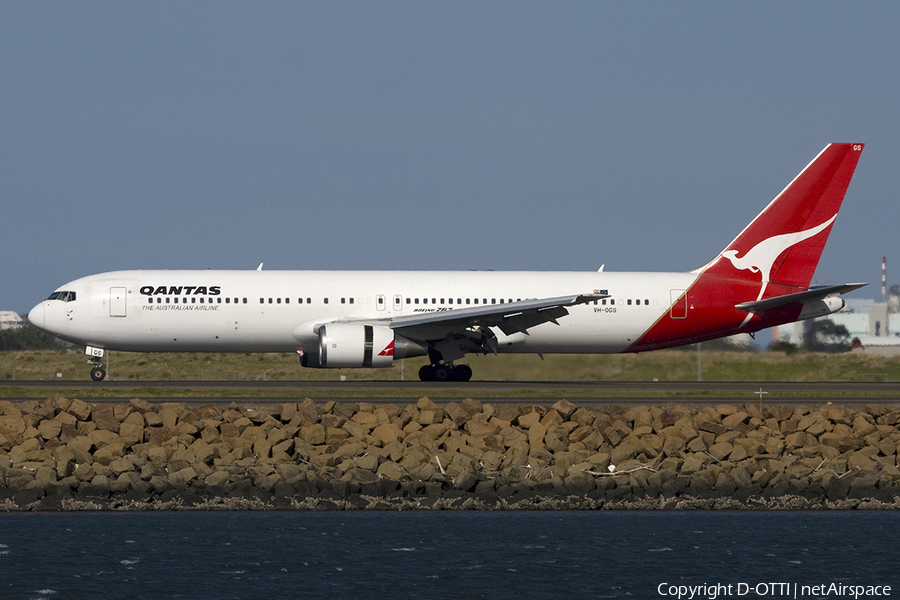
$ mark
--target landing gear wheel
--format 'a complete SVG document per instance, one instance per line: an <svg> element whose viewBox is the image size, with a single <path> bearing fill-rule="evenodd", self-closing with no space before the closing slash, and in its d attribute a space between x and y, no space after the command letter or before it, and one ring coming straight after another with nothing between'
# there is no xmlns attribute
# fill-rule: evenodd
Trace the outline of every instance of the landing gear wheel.
<svg viewBox="0 0 900 600"><path fill-rule="evenodd" d="M436 365L433 369L433 376L435 381L441 381L439 382L449 381L452 379L453 371L452 367L445 365Z"/></svg>
<svg viewBox="0 0 900 600"><path fill-rule="evenodd" d="M456 365L453 370L453 380L460 382L468 382L471 378L473 373L471 368L467 365Z"/></svg>
<svg viewBox="0 0 900 600"><path fill-rule="evenodd" d="M100 367L93 367L90 373L92 380L97 382L101 381L105 378L106 374L104 370Z"/></svg>
<svg viewBox="0 0 900 600"><path fill-rule="evenodd" d="M418 374L421 381L425 382L434 381L434 370L433 366L429 365L423 365L420 369Z"/></svg>

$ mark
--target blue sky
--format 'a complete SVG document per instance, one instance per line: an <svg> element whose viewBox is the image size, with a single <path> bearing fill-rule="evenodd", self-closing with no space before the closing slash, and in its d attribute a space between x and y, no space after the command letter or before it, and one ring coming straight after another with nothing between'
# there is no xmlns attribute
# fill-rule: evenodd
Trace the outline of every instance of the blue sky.
<svg viewBox="0 0 900 600"><path fill-rule="evenodd" d="M880 298L880 257L888 255L889 285L900 280L897 228L900 151L899 5L895 3L519 2L128 3L5 3L0 21L0 193L3 205L0 309L24 312L58 286L77 277L109 270L145 268L301 269L424 269L597 270L687 271L713 258L829 141L866 142L867 146L817 272L818 283L873 282L854 296Z"/></svg>

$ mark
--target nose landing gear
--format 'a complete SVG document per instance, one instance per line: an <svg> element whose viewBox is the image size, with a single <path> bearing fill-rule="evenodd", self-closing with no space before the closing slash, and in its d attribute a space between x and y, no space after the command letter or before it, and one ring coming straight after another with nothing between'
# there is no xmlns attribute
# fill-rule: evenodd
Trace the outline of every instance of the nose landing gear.
<svg viewBox="0 0 900 600"><path fill-rule="evenodd" d="M92 380L98 382L103 380L106 376L106 372L103 368L102 363L102 358L105 352L105 349L90 346L86 346L85 350L85 354L91 357L87 363L92 365L90 375Z"/></svg>
<svg viewBox="0 0 900 600"><path fill-rule="evenodd" d="M106 374L105 370L101 366L97 365L92 368L90 373L92 380L97 382L101 381L105 378Z"/></svg>

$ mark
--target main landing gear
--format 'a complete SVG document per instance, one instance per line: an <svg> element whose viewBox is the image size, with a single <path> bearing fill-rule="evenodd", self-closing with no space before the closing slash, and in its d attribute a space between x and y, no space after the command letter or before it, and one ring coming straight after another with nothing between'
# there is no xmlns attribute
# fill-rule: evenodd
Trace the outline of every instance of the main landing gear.
<svg viewBox="0 0 900 600"><path fill-rule="evenodd" d="M466 382L470 380L472 376L472 369L467 365L455 365L446 364L424 365L419 369L419 377L421 381L432 382L430 381L445 382Z"/></svg>

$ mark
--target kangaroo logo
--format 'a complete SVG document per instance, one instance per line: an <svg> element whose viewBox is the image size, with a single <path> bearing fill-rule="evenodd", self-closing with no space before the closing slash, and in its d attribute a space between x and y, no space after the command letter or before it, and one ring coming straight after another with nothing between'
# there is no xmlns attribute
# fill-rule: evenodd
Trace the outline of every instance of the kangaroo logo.
<svg viewBox="0 0 900 600"><path fill-rule="evenodd" d="M774 263L781 254L793 246L818 234L832 224L837 215L836 214L829 219L816 227L804 231L773 236L758 243L741 257L737 256L738 251L734 250L723 251L722 256L728 259L737 270L748 270L753 273L761 273L761 288L757 300L761 300L771 276L771 271ZM749 314L742 325L748 321L753 314Z"/></svg>

